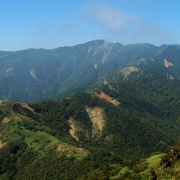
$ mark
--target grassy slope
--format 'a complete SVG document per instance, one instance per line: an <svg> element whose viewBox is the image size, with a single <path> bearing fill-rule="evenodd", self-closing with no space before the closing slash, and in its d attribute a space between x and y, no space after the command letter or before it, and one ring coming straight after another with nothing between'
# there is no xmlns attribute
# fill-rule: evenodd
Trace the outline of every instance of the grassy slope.
<svg viewBox="0 0 180 180"><path fill-rule="evenodd" d="M65 156L67 160L72 158L76 161L80 160L87 155L87 151L84 150L63 142L59 139L53 136L48 133L49 129L42 126L32 119L22 115L12 110L14 104L18 104L16 102L8 101L3 105L1 105L1 113L3 117L1 121L1 131L0 140L1 144L0 153L0 179L11 179L12 177L16 177L16 179L31 179L31 176L33 176L35 168L39 168L39 161L42 161L42 166L41 170L48 170L47 166L47 157L49 157L51 161L53 158L52 167L56 166L56 160L64 157ZM35 180L39 175L38 171L35 175ZM26 176L29 174L30 176Z"/></svg>
<svg viewBox="0 0 180 180"><path fill-rule="evenodd" d="M180 157L179 159L180 153L180 146L178 145L170 149L165 153L155 154L150 156L149 158L140 160L138 162L128 165L123 166L121 165L116 164L104 167L103 169L99 168L94 171L90 172L87 176L80 178L79 179L79 180L83 180L87 179L90 180L101 179L106 180L104 179L119 180L170 180L179 179L180 177ZM173 149L178 149L178 151L172 155L168 154L175 150ZM170 161L174 158L176 158L176 161ZM168 162L171 162L171 165L168 164Z"/></svg>

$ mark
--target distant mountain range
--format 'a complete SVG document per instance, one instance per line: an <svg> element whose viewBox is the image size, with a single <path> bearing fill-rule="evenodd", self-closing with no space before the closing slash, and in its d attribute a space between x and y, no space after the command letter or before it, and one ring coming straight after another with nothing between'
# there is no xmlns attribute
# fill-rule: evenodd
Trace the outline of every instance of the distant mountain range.
<svg viewBox="0 0 180 180"><path fill-rule="evenodd" d="M12 99L27 102L35 102L54 97L61 93L81 87L98 87L99 85L106 84L112 80L118 80L116 81L127 79L130 74L135 71L148 70L157 71L164 74L171 79L180 78L180 45L163 45L158 47L150 44L133 44L124 46L119 43L109 43L103 40L95 40L89 42L71 47L62 47L50 50L40 49L30 49L13 52L0 52L0 99Z"/></svg>

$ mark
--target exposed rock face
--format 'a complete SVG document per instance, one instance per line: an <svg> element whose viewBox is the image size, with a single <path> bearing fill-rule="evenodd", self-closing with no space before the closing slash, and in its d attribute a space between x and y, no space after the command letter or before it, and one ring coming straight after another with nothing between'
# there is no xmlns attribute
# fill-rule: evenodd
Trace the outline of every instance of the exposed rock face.
<svg viewBox="0 0 180 180"><path fill-rule="evenodd" d="M172 66L173 66L173 64L165 59L164 58L164 63L165 67L169 68L167 67Z"/></svg>
<svg viewBox="0 0 180 180"><path fill-rule="evenodd" d="M92 130L88 131L88 130L81 122L77 121L73 118L70 118L68 121L68 123L70 127L69 132L71 136L75 139L77 140L75 141L80 141L81 136L82 137L89 138L97 138L101 136L104 128L105 126L105 122L104 117L105 117L103 108L98 107L92 108L90 108L86 106L86 112L87 112L90 119L92 123ZM90 135L91 134L93 135Z"/></svg>
<svg viewBox="0 0 180 180"><path fill-rule="evenodd" d="M87 130L83 128L83 125L79 122L78 122L72 118L71 117L68 121L68 123L70 127L70 128L69 132L72 137L78 141L79 141L78 133L82 133L80 134L83 135L85 137L89 137L89 134Z"/></svg>
<svg viewBox="0 0 180 180"><path fill-rule="evenodd" d="M31 69L30 71L30 75L35 79L37 80L34 69Z"/></svg>
<svg viewBox="0 0 180 180"><path fill-rule="evenodd" d="M88 113L89 117L90 118L93 125L92 128L92 138L101 136L102 133L105 126L104 114L104 110L102 108L98 107L92 108L86 107L86 112Z"/></svg>
<svg viewBox="0 0 180 180"><path fill-rule="evenodd" d="M17 103L19 104L23 107L29 110L34 113L35 113L33 109L26 103Z"/></svg>
<svg viewBox="0 0 180 180"><path fill-rule="evenodd" d="M133 66L130 66L123 68L121 71L123 74L125 80L132 72L138 72L139 70L137 67ZM143 61L147 60L143 58Z"/></svg>
<svg viewBox="0 0 180 180"><path fill-rule="evenodd" d="M71 129L69 131L70 135L78 141L79 140L77 134L76 135L76 130L75 123L73 119L69 119L68 122L69 125Z"/></svg>

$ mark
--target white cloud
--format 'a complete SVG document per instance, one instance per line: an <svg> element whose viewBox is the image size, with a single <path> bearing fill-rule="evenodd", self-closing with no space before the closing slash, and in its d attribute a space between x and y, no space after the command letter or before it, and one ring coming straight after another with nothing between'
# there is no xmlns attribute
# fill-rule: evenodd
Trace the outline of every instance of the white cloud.
<svg viewBox="0 0 180 180"><path fill-rule="evenodd" d="M111 30L116 32L120 32L123 27L124 26L126 22L130 21L132 19L132 15L126 14L117 9L115 9L107 5L101 5L96 3L89 6L84 7L83 11L86 17L87 18L93 22L99 23L105 27Z"/></svg>
<svg viewBox="0 0 180 180"><path fill-rule="evenodd" d="M96 3L86 5L83 9L83 14L86 20L90 21L90 22L99 27L106 33L109 33L109 36L113 37L113 36L118 38L125 41L132 42L132 43L141 41L142 42L155 41L165 39L167 38L167 34L163 29L163 28L156 25L152 22L147 21L147 20L140 17L136 14L137 15L128 13L130 14L125 13L119 9L111 7L112 6L107 5L103 5Z"/></svg>
<svg viewBox="0 0 180 180"><path fill-rule="evenodd" d="M167 36L167 33L160 27L156 26L152 24L151 23L149 27L148 34L151 36L158 36L163 38Z"/></svg>

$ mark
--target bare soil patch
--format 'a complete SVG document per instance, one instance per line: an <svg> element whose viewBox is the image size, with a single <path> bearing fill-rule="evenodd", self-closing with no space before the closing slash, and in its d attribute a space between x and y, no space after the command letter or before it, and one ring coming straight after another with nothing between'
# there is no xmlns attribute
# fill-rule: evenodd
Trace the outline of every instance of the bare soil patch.
<svg viewBox="0 0 180 180"><path fill-rule="evenodd" d="M69 150L67 146L64 144L59 144L57 150L60 151L65 152Z"/></svg>
<svg viewBox="0 0 180 180"><path fill-rule="evenodd" d="M4 117L2 121L2 123L6 124L11 121L12 117L10 116L6 116L8 117Z"/></svg>
<svg viewBox="0 0 180 180"><path fill-rule="evenodd" d="M169 68L167 67L172 66L173 66L173 64L167 60L165 59L164 58L164 63L165 67Z"/></svg>
<svg viewBox="0 0 180 180"><path fill-rule="evenodd" d="M95 93L99 98L103 99L108 102L114 104L116 106L117 106L121 103L119 102L115 99L114 99L103 92L102 93L102 90L100 94Z"/></svg>

